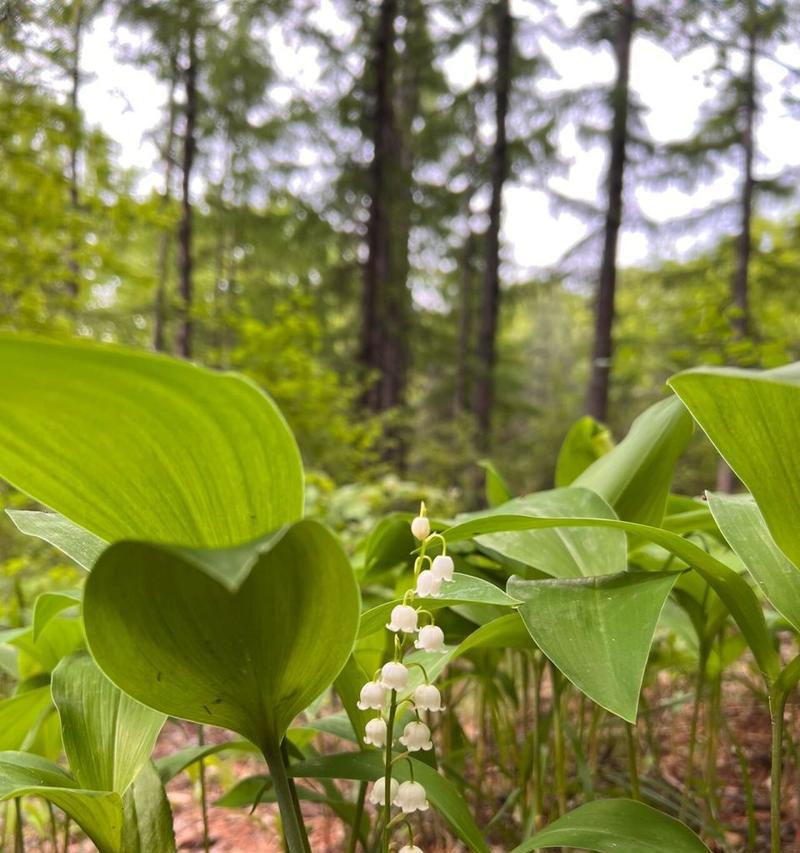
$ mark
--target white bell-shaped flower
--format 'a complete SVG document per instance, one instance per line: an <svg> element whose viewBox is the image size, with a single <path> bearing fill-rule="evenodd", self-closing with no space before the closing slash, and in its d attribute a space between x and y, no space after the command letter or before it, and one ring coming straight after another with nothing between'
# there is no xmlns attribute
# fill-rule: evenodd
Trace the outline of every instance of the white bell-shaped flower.
<svg viewBox="0 0 800 853"><path fill-rule="evenodd" d="M409 752L432 749L431 733L429 728L424 722L414 721L409 723L405 726L404 733L399 739L400 743L404 745Z"/></svg>
<svg viewBox="0 0 800 853"><path fill-rule="evenodd" d="M394 805L402 809L403 813L408 814L417 811L426 811L429 807L425 789L421 784L413 781L405 781L400 784L396 795L393 800Z"/></svg>
<svg viewBox="0 0 800 853"><path fill-rule="evenodd" d="M430 652L444 652L444 635L442 630L438 626L432 625L427 625L420 629L418 637L415 643L415 648Z"/></svg>
<svg viewBox="0 0 800 853"><path fill-rule="evenodd" d="M368 721L365 728L364 742L380 748L385 747L387 738L387 725L383 718L379 717Z"/></svg>
<svg viewBox="0 0 800 853"><path fill-rule="evenodd" d="M425 853L422 849L416 845L405 845L400 849L399 853Z"/></svg>
<svg viewBox="0 0 800 853"><path fill-rule="evenodd" d="M404 690L407 686L409 674L407 667L401 663L397 662L388 662L381 668L381 683L387 690Z"/></svg>
<svg viewBox="0 0 800 853"><path fill-rule="evenodd" d="M435 577L441 581L449 582L453 580L454 568L454 563L451 557L444 555L438 555L432 560L431 571Z"/></svg>
<svg viewBox="0 0 800 853"><path fill-rule="evenodd" d="M434 597L438 595L441 587L442 581L435 576L431 570L424 570L418 575L416 587L416 595L420 597Z"/></svg>
<svg viewBox="0 0 800 853"><path fill-rule="evenodd" d="M425 516L420 515L413 519L411 525L411 532L415 538L421 541L426 539L431 534L431 529L429 519Z"/></svg>
<svg viewBox="0 0 800 853"><path fill-rule="evenodd" d="M421 684L415 690L413 696L414 707L418 710L424 710L433 712L437 712L445 710L442 701L440 692L436 686L431 684Z"/></svg>
<svg viewBox="0 0 800 853"><path fill-rule="evenodd" d="M391 620L386 626L391 632L415 633L418 628L418 615L416 610L412 606L402 604L394 607L391 612Z"/></svg>
<svg viewBox="0 0 800 853"><path fill-rule="evenodd" d="M386 702L386 689L379 681L370 681L362 687L359 700L356 706L361 710L370 710L368 709L381 710Z"/></svg>
<svg viewBox="0 0 800 853"><path fill-rule="evenodd" d="M382 777L374 781L372 789L369 795L369 799L372 804L378 806L385 806L385 778ZM399 785L397 779L391 778L390 783L390 802L394 802L398 795Z"/></svg>

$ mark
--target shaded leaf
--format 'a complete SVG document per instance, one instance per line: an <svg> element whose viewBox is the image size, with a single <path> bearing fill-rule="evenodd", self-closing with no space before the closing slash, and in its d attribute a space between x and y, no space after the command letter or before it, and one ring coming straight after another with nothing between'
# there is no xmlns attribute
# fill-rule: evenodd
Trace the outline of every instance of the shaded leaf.
<svg viewBox="0 0 800 853"><path fill-rule="evenodd" d="M599 458L610 451L615 445L609 429L590 416L583 416L571 426L562 444L557 458L555 474L555 485L559 488L568 486L574 482L578 476Z"/></svg>
<svg viewBox="0 0 800 853"><path fill-rule="evenodd" d="M124 821L122 853L173 853L176 849L172 811L163 785L152 763L147 761L123 796L123 817Z"/></svg>

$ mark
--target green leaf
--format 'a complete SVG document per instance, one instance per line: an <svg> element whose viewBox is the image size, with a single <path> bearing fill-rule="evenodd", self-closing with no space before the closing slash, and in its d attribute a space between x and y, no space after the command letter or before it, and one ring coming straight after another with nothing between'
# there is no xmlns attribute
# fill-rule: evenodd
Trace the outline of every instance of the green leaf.
<svg viewBox="0 0 800 853"><path fill-rule="evenodd" d="M692 831L679 821L642 803L624 799L592 801L566 814L514 849L511 853L530 853L537 850L558 847L576 847L600 853L709 853L708 849Z"/></svg>
<svg viewBox="0 0 800 853"><path fill-rule="evenodd" d="M524 624L518 612L513 612L482 625L466 637L454 650L453 657L457 657L477 648L521 648L528 649L533 648L531 637Z"/></svg>
<svg viewBox="0 0 800 853"><path fill-rule="evenodd" d="M152 763L147 761L123 796L123 813L124 821L122 853L174 853L176 847L171 808L162 782Z"/></svg>
<svg viewBox="0 0 800 853"><path fill-rule="evenodd" d="M207 744L200 746L189 747L173 752L154 761L154 765L163 784L167 784L173 778L193 764L207 757L221 752L230 750L235 751L252 752L255 748L247 741L234 740L215 744Z"/></svg>
<svg viewBox="0 0 800 853"><path fill-rule="evenodd" d="M518 610L535 643L569 680L600 706L632 723L636 720L640 692L646 665L661 610L678 577L678 573L628 573L592 578L534 581L511 577L508 589L514 596L525 600Z"/></svg>
<svg viewBox="0 0 800 853"><path fill-rule="evenodd" d="M67 813L95 843L101 853L121 853L122 825L122 801L117 793L82 790L68 774L56 765L38 756L27 753L8 751L0 753L0 801L27 796L39 796L49 801Z"/></svg>
<svg viewBox="0 0 800 853"><path fill-rule="evenodd" d="M201 547L227 547L248 541L302 516L303 476L298 450L286 423L270 399L247 380L165 357L89 343L66 343L0 335L0 477L106 541L131 538Z"/></svg>
<svg viewBox="0 0 800 853"><path fill-rule="evenodd" d="M365 543L365 556L364 560L365 572L375 572L393 567L399 564L408 562L410 554L418 544L412 535L410 529L410 520L408 514L395 513L382 518L371 532Z"/></svg>
<svg viewBox="0 0 800 853"><path fill-rule="evenodd" d="M0 701L0 750L17 750L23 748L51 706L50 687L46 686L35 688Z"/></svg>
<svg viewBox="0 0 800 853"><path fill-rule="evenodd" d="M31 625L16 636L10 639L9 643L20 650L20 677L24 679L36 674L51 672L64 657L85 648L83 628L79 619L59 616L54 616L38 631L38 635L34 640L34 630Z"/></svg>
<svg viewBox="0 0 800 853"><path fill-rule="evenodd" d="M125 694L104 675L86 652L64 658L52 674L52 696L60 716L63 742L70 768L80 785L84 788L123 794L148 760L166 719L164 715L145 706Z"/></svg>
<svg viewBox="0 0 800 853"><path fill-rule="evenodd" d="M485 472L485 495L488 506L495 506L506 502L513 497L513 493L506 481L493 461L489 459L482 459L478 464Z"/></svg>
<svg viewBox="0 0 800 853"><path fill-rule="evenodd" d="M599 458L610 451L615 445L609 429L590 416L584 416L571 426L562 444L557 459L555 475L555 485L559 488L571 485L578 477L585 470Z"/></svg>
<svg viewBox="0 0 800 853"><path fill-rule="evenodd" d="M793 373L747 371L733 368L702 368L675 375L669 383L722 456L753 495L772 535L779 547L795 565L800 565L800 421L800 386L793 381Z"/></svg>
<svg viewBox="0 0 800 853"><path fill-rule="evenodd" d="M335 688L351 724L360 747L364 746L363 736L366 724L373 715L370 711L361 710L357 705L360 697L360 691L364 684L371 679L358 662L352 653L335 681Z"/></svg>
<svg viewBox="0 0 800 853"><path fill-rule="evenodd" d="M709 507L719 528L729 545L741 560L767 599L796 629L800 632L800 570L788 560L772 538L760 510L751 496L707 493Z"/></svg>
<svg viewBox="0 0 800 853"><path fill-rule="evenodd" d="M257 542L233 550L195 551L143 543L117 543L104 552L86 582L84 616L87 639L95 660L113 682L134 698L171 716L232 729L260 747L276 747L294 717L331 684L343 667L353 647L358 622L359 595L351 567L335 536L316 521L303 521Z"/></svg>
<svg viewBox="0 0 800 853"><path fill-rule="evenodd" d="M424 786L432 806L443 816L457 836L463 840L471 850L480 853L489 853L489 848L481 832L475 823L469 808L454 786L428 765L411 757L414 779ZM383 754L375 750L364 752L351 752L324 756L293 764L289 769L289 775L300 778L318 778L351 779L363 781L373 781L384 774ZM405 760L395 763L393 774L401 783L411 778L409 762Z"/></svg>
<svg viewBox="0 0 800 853"><path fill-rule="evenodd" d="M659 525L662 521L677 460L683 452L693 432L691 419L673 397L661 401L650 407L634 421L626 437L613 449L598 459L574 481L573 486L588 488L605 498L621 519L648 524Z"/></svg>
<svg viewBox="0 0 800 853"><path fill-rule="evenodd" d="M425 609L434 610L449 606L466 603L491 605L508 607L518 603L497 586L480 578L455 572L452 582L443 584L441 597L423 599ZM396 599L376 606L364 612L361 616L359 631L359 637L364 637L384 629L389 621L392 608L402 603L402 599Z"/></svg>
<svg viewBox="0 0 800 853"><path fill-rule="evenodd" d="M40 636L43 629L52 619L64 610L81 604L81 591L65 591L58 592L45 592L38 596L35 602L32 625L32 637L35 642Z"/></svg>
<svg viewBox="0 0 800 853"><path fill-rule="evenodd" d="M577 528L547 528L504 532L476 537L476 542L494 554L532 567L554 577L566 578L583 577L622 572L627 568L627 539L624 532L612 529L592 530ZM584 488L567 488L537 493L516 499L491 510L498 514L511 514L535 517L593 517L616 519L615 511L598 495Z"/></svg>
<svg viewBox="0 0 800 853"><path fill-rule="evenodd" d="M83 568L89 571L108 543L58 513L34 511L6 510L7 514L19 530L24 534L38 538L51 544Z"/></svg>
<svg viewBox="0 0 800 853"><path fill-rule="evenodd" d="M723 602L746 639L765 677L774 680L780 672L781 662L773 645L760 604L749 584L733 570L691 542L669 531L647 525L619 520L600 518L532 518L525 516L491 513L457 525L443 532L449 543L494 532L564 526L609 527L625 531L661 546L691 566L714 590Z"/></svg>

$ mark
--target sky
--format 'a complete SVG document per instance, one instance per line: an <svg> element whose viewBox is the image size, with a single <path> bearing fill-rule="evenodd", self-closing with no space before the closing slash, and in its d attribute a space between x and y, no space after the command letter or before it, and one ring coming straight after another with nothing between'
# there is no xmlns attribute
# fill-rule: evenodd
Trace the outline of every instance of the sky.
<svg viewBox="0 0 800 853"><path fill-rule="evenodd" d="M91 124L99 125L117 145L120 164L142 171L138 189L143 193L160 184L157 151L149 135L160 120L167 93L146 70L121 61L121 48L109 17L98 17L84 39L83 70L86 81L80 92L81 105ZM650 133L659 143L688 137L696 125L703 103L714 95L705 75L713 60L712 48L701 48L678 60L661 48L639 37L634 43L631 74L635 89L648 110L645 120ZM544 193L510 182L504 193L503 236L506 256L516 278L523 278L558 261L586 232L586 226L570 214L553 212ZM787 115L779 90L783 73L777 65L763 61L760 70L767 87L763 117L756 136L760 153L758 172L769 176L788 167L800 167L797 120ZM659 222L705 208L710 203L731 195L738 175L732 168L713 184L690 193L670 186L657 191L636 190L637 202L647 216ZM553 183L572 196L592 200L599 198L606 160L602 149L583 149L568 128L560 137L560 149L572 161L567 175ZM567 50L549 46L550 59L566 87L612 80L614 70L611 55L574 48ZM290 33L270 32L270 49L288 85L302 88L314 84L314 57L293 47ZM644 235L622 227L619 259L623 266L651 262L663 247ZM455 84L467 85L477 72L473 57L466 53L451 58L444 70ZM710 231L698 239L683 237L672 243L672 250L684 256L710 238ZM562 0L558 11L568 24L579 15L579 1ZM511 12L520 17L531 14L525 0L514 0ZM780 59L800 65L800 51L787 49ZM319 13L334 26L340 26L324 0ZM282 97L280 87L272 92L273 99Z"/></svg>

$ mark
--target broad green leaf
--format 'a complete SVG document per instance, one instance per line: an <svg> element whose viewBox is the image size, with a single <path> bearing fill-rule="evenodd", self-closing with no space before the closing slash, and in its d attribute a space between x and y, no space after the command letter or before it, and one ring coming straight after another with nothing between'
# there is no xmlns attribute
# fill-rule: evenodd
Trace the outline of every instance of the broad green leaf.
<svg viewBox="0 0 800 853"><path fill-rule="evenodd" d="M252 539L302 516L303 478L299 453L287 425L271 400L247 380L158 355L87 343L65 343L4 335L0 338L0 475L20 490L107 541L131 538L201 547L229 547Z"/></svg>
<svg viewBox="0 0 800 853"><path fill-rule="evenodd" d="M230 750L235 751L251 752L255 749L249 742L236 740L213 744L208 744L189 747L173 752L154 761L154 765L163 784L167 784L173 778L193 764L207 757L221 752Z"/></svg>
<svg viewBox="0 0 800 853"><path fill-rule="evenodd" d="M566 677L596 703L629 722L635 723L643 677L659 616L665 601L678 577L678 573L625 573L593 578L532 581L511 577L508 590L516 597L525 600L518 610L533 640Z"/></svg>
<svg viewBox="0 0 800 853"><path fill-rule="evenodd" d="M579 848L600 853L709 853L708 849L692 831L679 821L642 803L626 799L591 801L558 819L514 849L511 853L531 853L536 850L555 848Z"/></svg>
<svg viewBox="0 0 800 853"><path fill-rule="evenodd" d="M557 459L555 475L555 485L559 488L571 485L578 477L584 471L599 458L614 448L613 438L608 428L589 416L584 416L571 426L561 446Z"/></svg>
<svg viewBox="0 0 800 853"><path fill-rule="evenodd" d="M0 750L17 750L23 748L29 738L35 731L38 724L51 706L50 687L46 685L35 688L0 701Z"/></svg>
<svg viewBox="0 0 800 853"><path fill-rule="evenodd" d="M411 757L414 778L425 787L429 801L448 823L457 836L463 840L471 850L480 853L489 853L489 848L467 805L454 786L428 765ZM363 752L351 752L324 756L293 764L289 769L289 774L298 778L324 778L372 781L383 775L383 753L374 750ZM411 778L409 762L404 760L394 764L394 776L401 782Z"/></svg>
<svg viewBox="0 0 800 853"><path fill-rule="evenodd" d="M148 760L166 719L164 715L145 706L125 694L104 675L86 652L64 658L52 674L52 695L60 717L64 746L71 771L81 786L87 789L124 793Z"/></svg>
<svg viewBox="0 0 800 853"><path fill-rule="evenodd" d="M483 459L478 463L485 472L485 495L488 506L495 506L506 502L513 497L513 492L500 472L492 460L488 459Z"/></svg>
<svg viewBox="0 0 800 853"><path fill-rule="evenodd" d="M454 650L453 657L457 657L477 648L521 648L528 649L533 648L531 637L518 612L513 612L491 621L481 626L466 637Z"/></svg>
<svg viewBox="0 0 800 853"><path fill-rule="evenodd" d="M673 397L656 403L639 416L633 423L626 437L613 449L598 459L574 481L573 486L588 488L605 498L622 520L659 525L663 518L676 463L691 438L693 428L691 420Z"/></svg>
<svg viewBox="0 0 800 853"><path fill-rule="evenodd" d="M746 639L763 674L773 681L779 674L781 663L773 644L759 601L748 583L733 570L687 539L657 527L614 519L598 518L532 518L525 516L490 513L457 525L444 532L448 543L496 532L561 526L594 527L610 527L625 531L661 546L688 564L711 586L723 602Z"/></svg>
<svg viewBox="0 0 800 853"><path fill-rule="evenodd" d="M36 796L44 798L63 810L76 822L96 845L101 853L122 853L122 801L117 793L82 790L68 774L56 765L38 756L27 753L8 751L0 753L0 801L27 796Z"/></svg>
<svg viewBox="0 0 800 853"><path fill-rule="evenodd" d="M53 618L66 609L80 605L82 595L80 591L71 591L46 592L39 595L35 601L32 625L32 637L35 642L40 636L43 629Z"/></svg>
<svg viewBox="0 0 800 853"><path fill-rule="evenodd" d="M729 545L741 560L767 599L796 629L800 632L800 570L788 560L771 536L760 510L751 496L708 493L708 504L719 528Z"/></svg>
<svg viewBox="0 0 800 853"><path fill-rule="evenodd" d="M360 697L360 691L364 684L370 680L370 676L366 673L352 653L335 681L335 688L350 721L360 747L364 747L363 735L366 724L373 715L370 711L365 711L358 708L357 704Z"/></svg>
<svg viewBox="0 0 800 853"><path fill-rule="evenodd" d="M455 573L453 581L443 584L441 597L423 599L425 609L434 610L449 606L466 603L491 605L507 607L518 603L496 585L477 577ZM393 607L402 603L402 599L396 599L376 606L366 611L361 616L358 636L363 637L384 629L389 621Z"/></svg>
<svg viewBox="0 0 800 853"><path fill-rule="evenodd" d="M124 820L122 853L173 853L176 849L171 808L162 782L152 763L147 761L124 794L123 801L123 816Z"/></svg>
<svg viewBox="0 0 800 853"><path fill-rule="evenodd" d="M7 514L19 530L24 534L38 538L52 545L83 568L89 571L107 545L106 541L81 527L60 514L49 512L14 510L6 510Z"/></svg>
<svg viewBox="0 0 800 853"><path fill-rule="evenodd" d="M90 574L85 588L84 617L87 639L95 660L113 682L134 698L168 715L234 730L260 747L276 747L292 720L337 678L352 649L358 623L359 595L351 567L335 536L316 521L302 521L262 540L236 549L197 551L143 543L117 543L105 551Z"/></svg>
<svg viewBox="0 0 800 853"><path fill-rule="evenodd" d="M719 452L752 494L777 545L795 565L800 565L800 387L794 380L793 374L751 371L732 368L700 368L679 374L670 380L670 385Z"/></svg>
<svg viewBox="0 0 800 853"><path fill-rule="evenodd" d="M63 658L86 647L83 628L79 619L60 616L54 616L39 631L35 639L33 626L29 627L8 642L19 650L19 674L22 679L41 673L51 672Z"/></svg>
<svg viewBox="0 0 800 853"><path fill-rule="evenodd" d="M612 529L592 530L577 528L547 528L498 533L477 537L477 542L495 554L535 568L554 577L567 578L584 577L622 572L627 568L627 539L624 532ZM515 499L495 508L492 512L537 517L582 517L617 518L614 510L598 494L582 488L568 488L542 492Z"/></svg>
<svg viewBox="0 0 800 853"><path fill-rule="evenodd" d="M410 520L407 514L394 513L382 518L372 531L366 541L364 562L365 572L378 571L391 568L401 563L409 562L409 556L418 543L413 537L410 530Z"/></svg>

